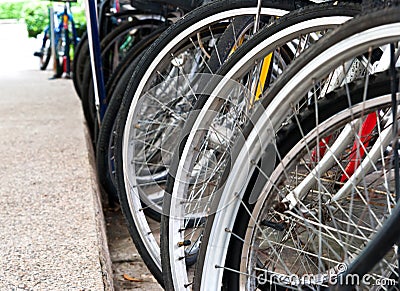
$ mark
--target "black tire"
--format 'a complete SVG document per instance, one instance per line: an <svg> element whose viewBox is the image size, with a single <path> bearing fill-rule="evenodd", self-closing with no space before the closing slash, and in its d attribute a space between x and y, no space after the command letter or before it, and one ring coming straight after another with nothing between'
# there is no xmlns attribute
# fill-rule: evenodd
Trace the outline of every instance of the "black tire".
<svg viewBox="0 0 400 291"><path fill-rule="evenodd" d="M96 162L98 179L101 186L114 201L118 201L118 194L113 180L112 165L110 165L110 158L113 140L115 133L115 125L116 121L115 119L118 113L125 89L126 83L129 79L130 75L134 70L137 64L138 60L135 60L126 70L124 75L121 78L117 85L108 105L100 130L96 151Z"/></svg>
<svg viewBox="0 0 400 291"><path fill-rule="evenodd" d="M87 37L87 32L86 32L82 35L81 39L76 47L74 55L73 64L72 68L73 72L72 77L75 90L79 98L82 99L81 96L81 85L83 77L84 68L84 64L89 57L88 41Z"/></svg>
<svg viewBox="0 0 400 291"><path fill-rule="evenodd" d="M46 70L48 65L50 61L51 55L51 43L49 39L46 39L45 45L43 48L42 46L42 51L43 55L40 58L40 70ZM46 43L47 44L49 44L49 47L46 48Z"/></svg>
<svg viewBox="0 0 400 291"><path fill-rule="evenodd" d="M63 28L60 33L60 38L59 36L55 46L56 54L56 72L54 76L52 77L57 78L61 78L63 74L64 66L63 68L64 63L64 59L63 58L66 48L65 34L65 30ZM58 52L62 52L62 56L60 53Z"/></svg>
<svg viewBox="0 0 400 291"><path fill-rule="evenodd" d="M143 39L131 49L129 53L119 65L111 77L107 85L107 109L101 124L96 147L96 167L98 178L100 185L105 191L110 199L115 202L119 200L114 180L110 163L110 144L113 132L115 131L115 122L126 87L131 75L132 74L144 52L148 47L166 28L161 28ZM153 216L154 219L160 219L158 215L148 213L148 215Z"/></svg>

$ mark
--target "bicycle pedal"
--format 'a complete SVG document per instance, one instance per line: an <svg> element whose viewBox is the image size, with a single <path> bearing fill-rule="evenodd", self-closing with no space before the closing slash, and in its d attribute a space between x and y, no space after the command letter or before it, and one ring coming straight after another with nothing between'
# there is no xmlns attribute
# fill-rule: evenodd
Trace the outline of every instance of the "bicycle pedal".
<svg viewBox="0 0 400 291"><path fill-rule="evenodd" d="M41 52L34 52L34 54L33 55L37 57L43 57L43 53Z"/></svg>

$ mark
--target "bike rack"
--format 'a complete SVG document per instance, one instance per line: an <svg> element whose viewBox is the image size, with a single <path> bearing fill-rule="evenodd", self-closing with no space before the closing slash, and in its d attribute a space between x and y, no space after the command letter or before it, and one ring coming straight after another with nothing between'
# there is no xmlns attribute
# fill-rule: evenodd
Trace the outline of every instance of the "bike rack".
<svg viewBox="0 0 400 291"><path fill-rule="evenodd" d="M55 31L54 14L54 10L53 6L52 6L48 8L49 17L50 27L50 33L51 49L53 64L53 70L55 76L57 73L57 68L56 51L55 40L54 29Z"/></svg>

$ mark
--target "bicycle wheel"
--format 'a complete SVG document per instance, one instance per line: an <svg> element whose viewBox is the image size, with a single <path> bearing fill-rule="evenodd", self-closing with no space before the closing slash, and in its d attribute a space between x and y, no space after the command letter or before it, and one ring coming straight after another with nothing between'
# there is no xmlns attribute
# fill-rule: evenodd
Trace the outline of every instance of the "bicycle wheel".
<svg viewBox="0 0 400 291"><path fill-rule="evenodd" d="M56 35L55 39L56 45L55 44L56 56L56 72L54 76L54 78L61 78L64 71L64 57L66 50L67 46L65 29L63 27Z"/></svg>
<svg viewBox="0 0 400 291"><path fill-rule="evenodd" d="M232 167L213 213L208 219L200 253L199 266L200 274L195 277L198 288L211 288L232 283L232 288L246 287L252 290L260 285L254 275L258 269L273 286L266 286L258 288L276 288L276 284L293 289L290 280L269 281L272 275L284 278L294 275L301 279L307 269L295 263L307 266L314 259L312 274L314 278L335 269L337 275L339 264L350 263L381 226L394 204L389 175L393 164L387 161L383 152L392 138L388 133L392 126L385 116L384 110L390 99L380 103L382 91L374 91L375 86L367 86L375 69L371 61L377 48L399 40L399 7L356 18L344 25L299 58L269 91L254 115L253 124L249 123L243 132L244 140L235 146L247 148L232 157ZM265 130L269 128L278 133L288 120L292 120L300 134L299 144L293 148L299 156L291 152L284 156L280 155L276 145L268 141L272 136ZM338 85L344 87L341 94L327 93L319 87L335 67L347 74ZM362 71L362 88L357 95L353 85L348 84L354 79L353 70L344 71L346 61L355 62L366 59ZM305 128L299 117L303 111L298 109L307 105L305 98L311 92L315 116L312 130ZM347 108L335 115L319 110L319 104L329 96L339 103L341 95ZM303 231L314 238L304 243L300 233L298 244L293 244L296 234L287 232L285 221L286 215L290 215L289 226L302 222ZM393 253L387 256L382 271L374 270L373 277L378 278L397 273L393 266ZM376 125L364 139L362 123L355 118L366 118L375 111ZM344 124L349 124L350 134L343 130L337 133L355 139L355 143L343 138L331 145L326 139ZM347 158L353 157L352 152L356 153L357 168L352 172L347 171L346 163L339 163ZM257 257L257 249L262 254L262 248L271 252L270 264L264 270L262 262L265 258ZM318 282L296 281L312 289L330 283L323 279ZM226 254L236 245L241 245L241 256L227 258ZM268 211L272 209L276 214L283 213L282 222L269 218ZM365 185L372 185L376 181L376 190L369 194ZM296 174L301 172L286 171L299 167L306 172L301 177ZM288 238L282 242L279 250L270 245L279 245L279 235L282 240L286 233ZM244 212L249 219L245 226L240 221ZM260 224L264 224L265 235L260 237ZM323 148L330 148L329 154L322 155ZM275 198L279 201L272 208L270 203ZM276 254L283 254L277 266ZM295 184L293 189L289 184L279 181L289 181ZM355 205L354 211L348 209L349 205ZM317 249L312 242L317 237ZM386 92L390 92L386 78ZM275 264L275 271L267 269ZM316 158L312 149L316 145ZM337 227L331 227L330 223L336 223ZM378 172L374 179L373 170ZM256 182L261 177L261 184ZM278 191L276 195L268 194ZM275 165L271 170L271 162Z"/></svg>
<svg viewBox="0 0 400 291"><path fill-rule="evenodd" d="M167 274L171 274L170 281L174 283L175 290L190 285L193 280L185 275L187 266L182 258L196 257L201 240L204 225L213 195L218 194L219 185L224 178L223 174L225 167L229 167L229 153L235 140L239 136L234 132L240 132L246 121L258 96L270 86L276 77L282 73L293 59L302 53L302 51L325 34L329 30L349 19L360 11L360 6L349 3L336 5L328 4L307 7L288 14L262 30L235 52L216 74L229 75L230 81L224 85L224 95L230 86L241 91L240 98L221 97L211 106L213 113L208 113L209 124L202 123L201 132L192 140L182 142L187 146L182 146L178 154L174 158L173 167L164 200L164 214L162 224L163 233L162 240L162 248L169 251L162 252L165 264L163 268ZM203 213L202 218L194 225L190 220L181 218L193 216L193 211L198 212L201 205ZM189 133L197 120L197 114L193 114L190 122L186 122L183 134ZM260 70L268 60L269 73L263 75ZM208 100L204 98L196 104L196 108L200 110ZM211 152L214 159L210 162L205 162L203 157L210 157ZM207 172L211 173L207 179L203 175ZM251 58L246 58L252 50ZM261 90L257 85L263 83ZM186 246L181 244L186 241Z"/></svg>
<svg viewBox="0 0 400 291"><path fill-rule="evenodd" d="M107 83L108 79L116 68L121 60L127 55L128 51L146 35L165 23L156 19L145 19L143 20L135 20L123 24L114 30L103 39L100 44L101 48L102 63L104 82ZM97 114L94 99L94 91L92 79L92 73L90 61L88 58L85 64L85 66L81 91L82 95L82 106L92 139L94 146L97 140L98 131L97 120Z"/></svg>
<svg viewBox="0 0 400 291"><path fill-rule="evenodd" d="M107 96L106 100L107 104L107 109L103 118L98 137L98 141L96 145L96 167L98 179L101 186L106 192L111 200L110 202L114 202L118 201L118 196L116 188L115 175L114 150L115 121L122 99L126 85L144 52L152 42L154 42L166 28L163 27L145 37L131 49L128 54L120 63L111 76L106 87ZM154 218L159 216L153 216Z"/></svg>
<svg viewBox="0 0 400 291"><path fill-rule="evenodd" d="M187 74L193 76L207 66L207 57L217 42L217 36L222 34L232 18L236 17L253 15L257 13L256 1L219 1L202 7L190 13L181 21L169 28L157 42L151 46L133 74L124 97L118 116L116 145L117 187L122 209L128 222L129 229L136 245L142 250L141 254L150 269L157 279L161 281L161 269L160 248L151 228L143 212L143 204L160 212L163 195L170 157L169 151L174 145L174 137L194 101L181 98L173 98L169 93L186 89L179 86L180 82L179 76ZM265 1L262 15L283 15L287 10L295 7L294 2L285 2L279 3ZM150 89L157 94L157 98L153 98L148 94L141 98Z"/></svg>
<svg viewBox="0 0 400 291"><path fill-rule="evenodd" d="M280 150L276 157L264 156L266 158L278 160L276 169L268 177L275 177L267 182L257 189L252 185L247 193L257 197L259 201L240 212L240 217L232 231L235 237L243 238L243 242L232 238L228 252L249 253L247 261L241 266L237 260L229 258L225 263L225 267L235 270L244 270L246 263L248 276L232 272L224 273L223 284L234 288L264 288L272 282L276 285L291 289L296 288L300 284L314 290L329 286L329 277L339 274L343 269L372 237L390 212L395 202L392 192L393 177L390 173L394 169L387 165L389 157L382 155L378 159L374 157L374 147L381 139L380 150L386 150L391 138L391 127L385 119L391 108L390 95L378 96L371 102L359 103L363 96L363 90L351 91L352 106L348 109L348 95L333 97L327 96L327 103L319 102L317 115L313 110L306 111L305 116L297 116L298 123L289 129L281 129L278 133L276 148ZM362 164L364 174L353 181L353 189L345 191L346 185L340 182L346 164L350 162L351 153L357 153L352 147L357 141L361 126L356 124L355 133L351 128L355 122L363 123L370 115L379 117L378 126L365 137L371 141L363 144L374 163L371 169ZM280 220L280 209L291 194L298 191L302 193L296 199L298 206L286 211ZM386 257L385 271L393 272L395 268L395 253ZM327 151L323 159L321 147L316 146L316 140L327 141ZM313 274L312 282L302 282L304 274ZM319 149L321 158L316 158L314 153ZM288 280L293 274L296 281L292 282ZM384 77L383 86L387 85L388 79ZM386 274L382 273L374 276L382 278ZM266 256L271 261L270 265L265 262ZM276 257L279 248L280 260ZM254 229L252 234L243 232L250 232L250 228ZM280 277L274 283L274 276ZM319 125L315 128L317 117ZM249 248L257 249L256 251L249 251ZM330 158L335 162L326 162ZM379 85L371 82L371 86Z"/></svg>
<svg viewBox="0 0 400 291"><path fill-rule="evenodd" d="M393 183L392 177L386 180L384 176L391 176L392 167L385 168L385 163L381 161L374 161L374 170L366 173L348 194L333 202L328 200L337 196L332 189L342 186L333 179L339 179L343 173L339 167L349 162L348 155L357 139L356 134L346 143L340 141L343 151L339 153L335 151L334 157L338 159L337 165L332 166L320 174L319 168L311 167L307 170L307 163L313 163L312 159L306 159L312 151L306 149L315 147L316 136L304 131L305 139L312 139L312 142L294 146L298 151L301 147L302 154L291 156L289 162L281 161L285 168L280 174L278 183L274 181L274 186L281 186L277 189L270 190L264 197L265 188L259 192L264 194L258 199L263 200L262 205L256 204L251 216L254 220L243 226L244 218L242 214L240 224L235 225L233 233L238 235L240 229L256 228L251 235L243 236L244 242L239 243L234 239L230 242L231 248L227 251L241 249L244 253L249 251L248 246L258 246L257 254L251 253L246 263L249 276L241 276L234 272L224 275L224 285L230 284L248 287L262 285L259 281L260 275L267 280L274 275L283 276L275 284L284 286L302 284L317 289L330 283L328 278L316 281L325 274L338 274L343 266L353 259L377 231L389 213L395 202L391 194L393 190L392 186L386 186ZM322 141L332 137L341 138L347 129L337 124L347 122L348 127L352 126L352 121L358 121L355 117L361 118L368 114L387 113L391 109L390 97L380 103L375 99L373 111L365 105L346 110L347 118L334 116L329 122L335 121L335 125L329 124L329 131L322 131L319 126L312 133L318 133ZM279 214L275 213L290 191L307 191L302 186L314 169L321 181L314 184L310 191L297 199L298 206L283 215L285 221L280 224ZM396 253L388 255L382 267L384 272L374 274L375 278L390 278L396 267ZM378 123L382 123L382 132L372 133L367 137L385 140L379 149L384 150L388 146L386 137L388 129L383 121L379 119ZM233 260L227 259L225 266L237 270L244 270L244 265L240 266ZM302 277L306 274L313 274L315 282L302 282ZM294 274L299 277L299 282L288 282L286 277ZM283 261L278 262L276 255L278 248ZM264 261L267 257L274 262L269 265ZM337 105L337 98L329 106ZM320 114L334 114L326 112L321 109ZM261 266L265 269L260 272L256 270ZM257 279L248 279L255 274ZM374 149L367 147L370 154ZM335 149L335 143L329 146ZM294 238L282 238L286 235ZM301 124L303 130L307 125ZM279 175L276 171L271 175ZM286 221L290 221L289 225L285 225ZM323 163L322 159L316 162ZM276 249L277 244L282 245ZM288 139L283 143L289 143Z"/></svg>
<svg viewBox="0 0 400 291"><path fill-rule="evenodd" d="M73 71L72 75L74 87L77 94L80 99L81 99L81 85L83 76L84 66L84 60L86 60L89 56L88 41L87 37L87 32L85 32L82 36L75 50L72 69Z"/></svg>
<svg viewBox="0 0 400 291"><path fill-rule="evenodd" d="M46 70L47 67L50 61L51 55L51 43L49 38L45 36L46 38L44 45L41 49L41 54L39 58L40 60L40 70Z"/></svg>

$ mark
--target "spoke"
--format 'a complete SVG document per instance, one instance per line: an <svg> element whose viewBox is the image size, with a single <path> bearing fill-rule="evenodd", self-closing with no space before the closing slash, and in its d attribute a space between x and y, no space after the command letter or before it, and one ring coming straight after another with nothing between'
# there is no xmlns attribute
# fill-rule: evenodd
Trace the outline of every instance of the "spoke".
<svg viewBox="0 0 400 291"><path fill-rule="evenodd" d="M277 252L275 248L272 247L273 242L272 242L266 237L264 237L264 233L262 229L262 228L249 210L247 206L243 201L238 195L236 195L236 199L239 199L240 202L243 207L250 217L250 219L254 224L256 228L263 236L263 238L267 243L273 249L273 253L274 253L277 259L283 267L287 273L290 273L290 271L287 267L279 253ZM275 243L278 245L284 246L281 244Z"/></svg>
<svg viewBox="0 0 400 291"><path fill-rule="evenodd" d="M176 94L176 97L184 98L191 107L192 109L192 101L188 99L187 100L186 93L188 92L183 92L184 88L177 88L172 87L172 81L177 81L179 78L179 74L172 74L172 73L176 67L174 67L174 68L166 78L164 75L162 75L160 71L157 71L157 74L164 80L163 83L163 84L167 84L170 86L167 88L172 88ZM169 97L168 101L170 101L171 97L170 93L169 95L167 94L168 98ZM159 100L158 99L154 100L159 102ZM167 91L165 90L163 90L163 93Z"/></svg>
<svg viewBox="0 0 400 291"><path fill-rule="evenodd" d="M143 211L149 209L150 209L154 206L158 206L156 207L162 206L163 201L161 198L161 200L153 202L150 204L143 207L139 209L139 211ZM156 228L159 229L161 228Z"/></svg>
<svg viewBox="0 0 400 291"><path fill-rule="evenodd" d="M211 27L209 27L209 31L214 44L218 43L217 42L217 40L215 38L211 29ZM221 64L223 63L219 54L219 53L218 49L215 49L215 52L217 56L219 63L219 65L223 65Z"/></svg>
<svg viewBox="0 0 400 291"><path fill-rule="evenodd" d="M161 183L157 181L149 181L151 182L146 182L134 184L133 183L132 187L141 188L147 186L159 185Z"/></svg>
<svg viewBox="0 0 400 291"><path fill-rule="evenodd" d="M243 272L230 268L222 266L220 266L216 265L215 268L221 268L225 270L227 270L231 272L246 276L247 277L248 277L252 278L257 279L257 276L252 275L248 273Z"/></svg>
<svg viewBox="0 0 400 291"><path fill-rule="evenodd" d="M187 87L188 85L190 92L194 95L192 96L196 96L196 93L194 89L192 88L191 83L192 81L187 78L187 74L183 71L183 66L179 66L178 69L181 74L181 75L184 79L186 82ZM172 53L172 57L175 58L173 54ZM197 69L197 71L200 71L200 69ZM196 63L197 64L198 64L197 60ZM184 95L186 95L185 93Z"/></svg>
<svg viewBox="0 0 400 291"><path fill-rule="evenodd" d="M348 220L350 224L351 223L350 225L354 227L354 229L361 233L360 235L367 239L363 232L361 232L361 228L360 228L358 223L357 225L349 215L347 210L343 209L342 205L337 201L331 201L335 203L333 207L337 207L341 212L343 216L344 215ZM329 193L327 189L322 185L324 189L325 193ZM329 202L325 204L329 206L331 202ZM330 211L330 209L328 206L328 210ZM331 195L330 196L331 198ZM301 201L300 202L301 204ZM351 212L350 213L351 215Z"/></svg>
<svg viewBox="0 0 400 291"><path fill-rule="evenodd" d="M211 69L208 64L208 61L205 59L204 58L202 54L200 54L200 56L203 62L207 68L210 73L213 74L215 73L211 70ZM201 48L197 47L195 43L192 38L189 38L191 42L197 51L201 50ZM199 39L198 41L200 41Z"/></svg>
<svg viewBox="0 0 400 291"><path fill-rule="evenodd" d="M335 239L338 244L339 245L343 247L343 242L336 239L334 235L332 234L336 232L343 234L344 235L349 235L350 233L337 229L334 228L327 225L325 225L316 221L312 221L308 219L303 220L305 218L296 214L292 211L285 211L286 214L294 217L298 219L298 223L303 225L305 226L309 225L313 226L317 226L319 230L318 232L322 235L322 230L324 230L330 234L332 238L335 238ZM357 239L365 241L365 238L357 235L351 234L351 236L357 238ZM312 215L315 220L317 218L312 214L310 215ZM304 222L301 221L304 220Z"/></svg>
<svg viewBox="0 0 400 291"><path fill-rule="evenodd" d="M173 152L167 150L159 146L154 145L154 143L150 143L146 141L142 140L138 141L142 144L150 146L150 147L161 151L165 153L171 154L172 156ZM151 141L154 142L154 140Z"/></svg>
<svg viewBox="0 0 400 291"><path fill-rule="evenodd" d="M182 120L180 121L184 121L186 120L179 115L177 115L175 111L165 105L165 104L158 100L158 98L148 93L147 92L146 97L150 98L160 105L162 110L166 110L171 113L171 115L175 117L177 119Z"/></svg>
<svg viewBox="0 0 400 291"><path fill-rule="evenodd" d="M214 166L213 171L208 179L208 180L203 183L202 182L201 190L200 188L201 192L196 192L200 194L200 195L196 195L197 199L195 201L197 202L193 205L196 207L196 206L201 207L198 203L202 201L199 201L202 199L205 191L203 191L209 184L211 180L217 173L223 165L224 164L219 164L218 167L215 167ZM209 195L208 202L210 202L213 197L214 191L211 191L211 195ZM204 207L208 207L210 203L206 203L204 206ZM191 197L189 198L193 198L195 197ZM215 187L217 186L216 184ZM195 207L194 209L196 209ZM224 154L225 156L225 153Z"/></svg>

